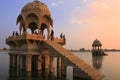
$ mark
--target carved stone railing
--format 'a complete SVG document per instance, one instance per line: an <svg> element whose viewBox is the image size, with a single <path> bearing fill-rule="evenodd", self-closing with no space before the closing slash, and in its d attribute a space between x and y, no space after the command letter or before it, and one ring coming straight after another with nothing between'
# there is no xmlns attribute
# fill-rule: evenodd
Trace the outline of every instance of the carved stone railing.
<svg viewBox="0 0 120 80"><path fill-rule="evenodd" d="M39 40L43 40L45 38L43 36L34 34L23 34L21 35L17 35L19 36L13 35L15 36L9 36L6 40L6 42L18 40L28 39Z"/></svg>
<svg viewBox="0 0 120 80"><path fill-rule="evenodd" d="M42 40L45 39L44 36L35 34L26 34L26 39L38 40Z"/></svg>
<svg viewBox="0 0 120 80"><path fill-rule="evenodd" d="M45 37L41 35L34 34L30 34L26 33L27 34L17 35L19 36L13 35L15 36L10 36L6 39L6 43L11 42L9 41L13 41L26 40L45 40ZM54 38L53 42L54 41L56 43L58 43L64 45L64 40L60 38L56 38L58 37Z"/></svg>

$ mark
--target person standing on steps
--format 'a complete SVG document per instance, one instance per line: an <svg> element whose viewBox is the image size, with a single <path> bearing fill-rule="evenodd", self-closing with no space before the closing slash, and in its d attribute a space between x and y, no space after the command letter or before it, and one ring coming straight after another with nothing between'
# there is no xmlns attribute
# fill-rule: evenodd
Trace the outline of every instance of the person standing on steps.
<svg viewBox="0 0 120 80"><path fill-rule="evenodd" d="M55 31L51 30L51 39L53 42L54 38L54 32Z"/></svg>
<svg viewBox="0 0 120 80"><path fill-rule="evenodd" d="M60 36L61 40L63 38L63 34L61 32Z"/></svg>
<svg viewBox="0 0 120 80"><path fill-rule="evenodd" d="M64 34L63 37L64 44L66 44L66 39Z"/></svg>

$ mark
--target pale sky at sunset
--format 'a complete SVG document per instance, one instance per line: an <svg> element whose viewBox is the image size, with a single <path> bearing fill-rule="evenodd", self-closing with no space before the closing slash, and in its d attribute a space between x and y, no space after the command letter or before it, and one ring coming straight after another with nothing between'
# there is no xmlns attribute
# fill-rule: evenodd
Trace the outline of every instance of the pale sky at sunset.
<svg viewBox="0 0 120 80"><path fill-rule="evenodd" d="M54 21L54 26L53 28L55 32L55 35L59 37L59 36L61 32L65 34L67 39L67 43L65 47L68 49L78 49L82 48L91 49L91 45L92 43L95 39L99 39L102 43L103 44L103 48L113 48L120 49L120 0L39 0L45 3L47 5L51 12L51 15ZM23 6L29 2L34 1L32 0L1 0L0 5L0 48L7 47L8 47L5 43L5 38L12 34L12 32L18 30L18 26L16 26L16 19L17 17L20 13Z"/></svg>

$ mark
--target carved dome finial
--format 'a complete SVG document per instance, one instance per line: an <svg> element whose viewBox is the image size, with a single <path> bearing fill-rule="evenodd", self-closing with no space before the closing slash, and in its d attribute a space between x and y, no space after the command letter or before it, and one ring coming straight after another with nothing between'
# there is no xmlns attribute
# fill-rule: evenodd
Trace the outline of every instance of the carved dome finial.
<svg viewBox="0 0 120 80"><path fill-rule="evenodd" d="M33 0L36 1L40 1L38 0Z"/></svg>

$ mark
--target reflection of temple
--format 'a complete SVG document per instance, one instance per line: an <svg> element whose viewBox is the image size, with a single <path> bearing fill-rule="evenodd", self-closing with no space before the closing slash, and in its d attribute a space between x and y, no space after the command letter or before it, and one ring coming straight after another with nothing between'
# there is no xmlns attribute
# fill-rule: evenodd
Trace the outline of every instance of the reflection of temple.
<svg viewBox="0 0 120 80"><path fill-rule="evenodd" d="M57 77L56 75L55 77L53 73L49 73L49 71L48 70L44 71L39 71L27 72L18 70L15 68L11 68L10 66L9 71L9 76L7 80L63 80L61 79L65 77L62 77L61 73L59 72L58 71L59 75L57 73Z"/></svg>
<svg viewBox="0 0 120 80"><path fill-rule="evenodd" d="M93 66L93 67L97 69L101 69L102 68L102 64L103 56L92 56Z"/></svg>
<svg viewBox="0 0 120 80"><path fill-rule="evenodd" d="M104 55L104 52L101 47L102 47L102 46L101 42L97 39L93 41L92 48L92 55L95 56L100 56Z"/></svg>
<svg viewBox="0 0 120 80"><path fill-rule="evenodd" d="M95 68L93 68L88 64L74 55L63 47L61 46L65 45L66 41L65 37L59 38L57 38L54 36L54 32L51 33L51 29L53 25L53 20L52 20L50 12L47 6L43 3L37 0L34 1L27 4L23 7L21 12L17 19L17 24L19 24L19 34L13 33L13 35L8 37L6 40L6 42L10 47L10 52L8 53L10 57L10 66L15 68L19 70L19 71L22 70L28 72L37 71L48 70L48 72L53 73L55 69L56 68L57 68L57 72L59 69L62 73L66 74L66 70L67 66L72 66L73 68L73 76L81 78L97 80L103 78L103 74L102 76ZM56 67L55 65L55 57L56 59ZM45 30L48 33L46 34L45 35ZM57 75L61 75L61 72L60 74ZM26 74L29 75L31 74ZM43 80L45 79L40 79Z"/></svg>

